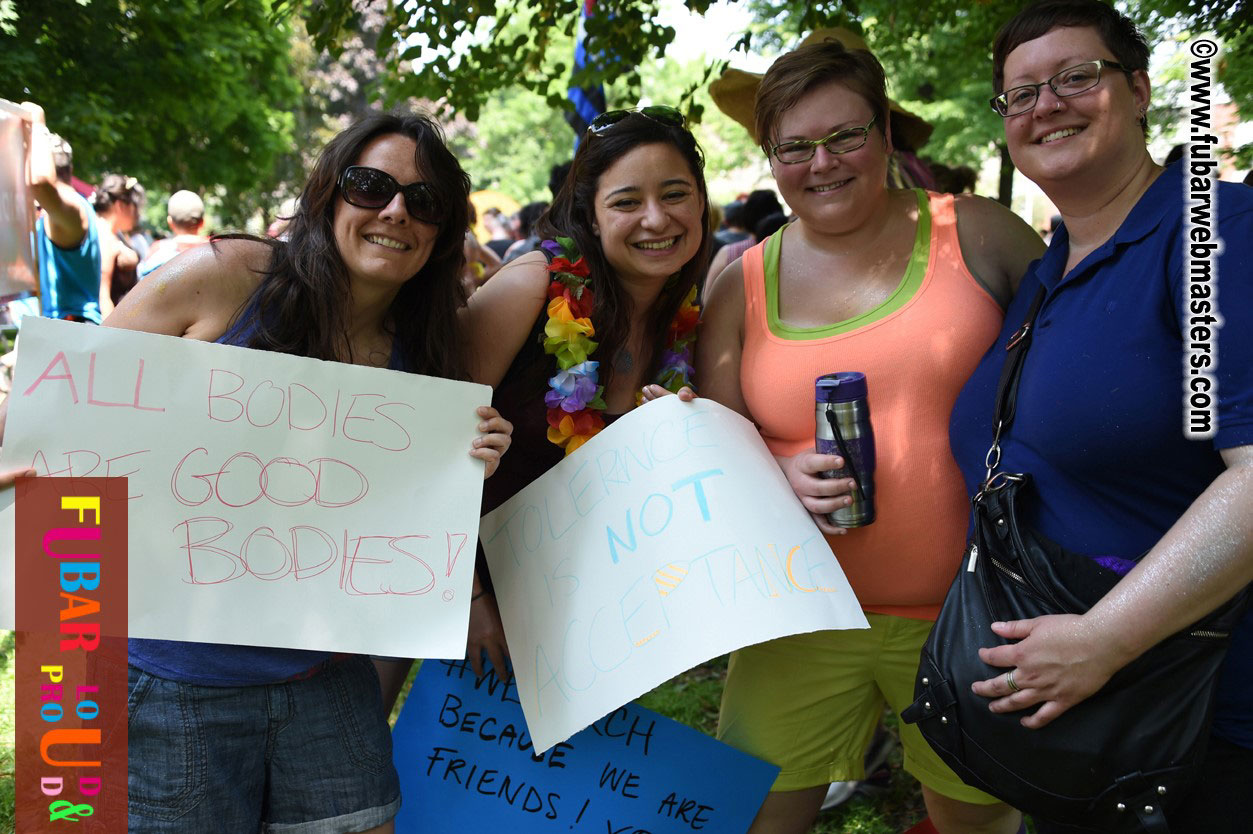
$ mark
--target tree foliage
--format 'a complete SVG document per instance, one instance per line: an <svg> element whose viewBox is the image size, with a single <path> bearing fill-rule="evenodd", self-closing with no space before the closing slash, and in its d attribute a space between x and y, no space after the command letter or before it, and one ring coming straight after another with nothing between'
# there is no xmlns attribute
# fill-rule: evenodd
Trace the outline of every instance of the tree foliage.
<svg viewBox="0 0 1253 834"><path fill-rule="evenodd" d="M388 102L408 97L428 100L447 113L457 112L474 122L493 91L517 85L545 98L552 109L566 108L565 92L568 87L592 86L616 79L637 92L641 82L640 68L653 59L661 59L675 35L674 28L657 21L662 0L599 0L586 26L586 41L593 58L583 70L573 72L571 52L563 49L577 31L582 3L569 0L405 0L389 3L386 22L378 41L379 54L386 60L389 77L385 89ZM276 14L302 17L317 47L334 52L359 23L358 0L276 0ZM713 0L684 0L689 9L703 15ZM420 73L410 71L411 63L424 59Z"/></svg>
<svg viewBox="0 0 1253 834"><path fill-rule="evenodd" d="M675 34L673 28L656 22L662 0L598 0L587 24L588 49L599 58L575 75L566 60L550 60L554 45L574 34L582 3L571 0L392 0L377 44L391 75L385 88L390 97L417 97L434 101L475 121L480 107L494 90L517 84L547 98L551 106L564 107L564 88L617 80L638 91L641 67L651 58L661 59ZM893 65L894 75L912 77L904 57L919 54L919 41L930 39L928 66L912 66L952 80L943 84L943 91L958 89L986 76L991 42L998 27L1022 7L1022 0L911 0L750 0L757 22L744 43L758 47L784 44L819 26L836 24L864 29L869 44ZM1253 0L1138 0L1127 11L1156 38L1164 21L1181 18L1194 31L1213 30L1230 41L1253 26ZM276 0L276 15L300 14L318 47L334 51L359 24L359 0ZM683 0L690 11L703 15L712 0ZM407 62L429 56L420 73L404 72ZM925 89L937 99L942 89L933 83Z"/></svg>
<svg viewBox="0 0 1253 834"><path fill-rule="evenodd" d="M1004 151L1002 120L987 106L991 94L991 47L998 29L1024 5L1020 0L914 0L908 4L884 0L835 0L829 3L800 0L751 0L756 21L749 35L754 48L780 49L795 43L801 35L823 26L843 26L861 34L886 68L890 95L902 105L931 122L935 129L923 154L947 165L974 164L994 153L1001 154L1004 166L1010 165ZM1227 54L1220 76L1236 103L1246 112L1253 112L1253 24L1248 1L1208 2L1204 0L1142 0L1125 8L1152 46L1165 38L1178 37L1180 27L1198 32L1212 30L1227 38ZM1151 130L1173 130L1178 113L1158 99L1149 114ZM1008 191L1003 187L1001 198L1008 202Z"/></svg>
<svg viewBox="0 0 1253 834"><path fill-rule="evenodd" d="M1225 52L1221 59L1219 70L1219 77L1225 88L1249 120L1253 110L1253 26L1234 35L1230 35L1224 45ZM1253 142L1235 150L1236 166L1242 168L1253 168Z"/></svg>
<svg viewBox="0 0 1253 834"><path fill-rule="evenodd" d="M608 93L615 106L631 106L637 104L661 104L682 105L689 118L689 125L703 150L706 176L711 198L719 202L731 201L740 191L748 190L756 180L769 177L769 170L761 150L742 126L721 112L714 104L708 90L708 72L711 65L698 58L682 61L671 57L642 68L638 98L627 98L634 93L622 85L612 85Z"/></svg>
<svg viewBox="0 0 1253 834"><path fill-rule="evenodd" d="M708 112L711 130L699 129L714 172L755 153L740 130L711 109L705 89L721 63L660 63L676 32L657 20L662 0L598 0L587 28L590 66L572 75L572 44L582 2L566 0L0 0L0 96L13 100L33 99L45 105L51 127L72 141L79 172L90 180L107 170L132 174L158 193L185 187L217 193L224 224L235 225L259 206L270 208L300 184L312 156L334 132L371 107L418 103L444 113L451 139L480 186L493 185L522 198L544 196L547 166L567 157L571 135L559 120L568 87L607 83L611 106L631 106L643 97L680 105L695 122ZM997 27L1017 10L1021 0L750 0L757 21L741 44L756 51L783 49L817 26L840 24L861 32L887 68L893 97L932 122L936 129L925 153L952 165L986 157L1000 138L1000 123L987 106L991 42ZM1227 42L1219 77L1244 112L1253 112L1253 0L1139 0L1128 9L1154 39L1186 29L1216 31ZM683 0L690 11L704 14L712 0Z"/></svg>
<svg viewBox="0 0 1253 834"><path fill-rule="evenodd" d="M661 0L599 0L587 25L588 50L599 57L578 73L571 73L566 45L574 32L582 3L564 0L392 0L377 46L388 70L384 92L389 100L415 96L436 102L439 107L475 122L494 91L517 85L544 99L552 109L566 108L565 89L613 81L620 100L634 101L642 90L642 66L661 57L674 36L673 28L655 22ZM740 43L745 50L781 49L819 26L842 25L861 33L888 70L892 96L936 126L927 154L947 164L973 164L1002 145L1000 121L988 107L991 45L998 27L1021 8L1022 0L911 0L750 0L756 22ZM1181 23L1195 31L1214 30L1228 41L1229 55L1225 70L1233 97L1247 110L1253 110L1253 84L1246 80L1253 59L1251 0L1140 0L1126 9L1154 42ZM359 14L353 0L276 0L277 14L301 14L316 44L334 50L358 24ZM700 92L721 65L706 65L704 74L677 95L695 122L703 115ZM712 0L684 0L688 9L703 15ZM409 62L423 60L421 72L409 72Z"/></svg>
<svg viewBox="0 0 1253 834"><path fill-rule="evenodd" d="M264 202L275 208L286 198L296 196L319 152L332 137L377 107L382 96L381 85L386 75L385 63L377 56L377 40L385 22L386 0L365 0L359 4L356 29L346 33L343 41L333 53L318 49L302 27L292 27L290 57L292 69L302 93L293 108L293 144L275 163L275 185Z"/></svg>
<svg viewBox="0 0 1253 834"><path fill-rule="evenodd" d="M500 191L521 203L552 200L548 184L551 166L569 161L573 153L573 133L562 117L562 111L551 107L544 98L523 87L517 85L492 92L482 106L477 123L461 118L455 119L448 127L449 146L471 178L474 190L489 189Z"/></svg>
<svg viewBox="0 0 1253 834"><path fill-rule="evenodd" d="M192 0L137 3L123 0L20 0L8 6L0 33L0 96L16 101L31 99L45 106L50 127L65 136L74 147L76 172L91 180L106 171L122 171L161 191L222 186L224 215L234 218L246 213L245 197L275 179L274 164L292 146L293 116L301 91L290 65L290 27L274 21L268 0L237 0L217 7Z"/></svg>
<svg viewBox="0 0 1253 834"><path fill-rule="evenodd" d="M474 181L474 187L497 189L522 203L549 200L548 180L550 168L572 158L574 136L563 118L564 110L526 87L518 84L491 92L480 109L476 123L458 115L447 124L450 146ZM682 106L691 121L700 121L692 127L705 153L706 169L710 177L742 167L747 160L759 158L761 154L744 129L716 109L707 91L713 65L698 59L683 61L670 58L646 62L637 68L638 78L617 77L605 87L606 100L610 109L662 103ZM553 40L546 61L553 63L568 61L573 52L574 38L563 35Z"/></svg>

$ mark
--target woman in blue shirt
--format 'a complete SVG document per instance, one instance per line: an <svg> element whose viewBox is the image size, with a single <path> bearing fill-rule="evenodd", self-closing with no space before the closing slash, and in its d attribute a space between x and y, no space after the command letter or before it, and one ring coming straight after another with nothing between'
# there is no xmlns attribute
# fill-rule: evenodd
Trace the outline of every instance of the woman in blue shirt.
<svg viewBox="0 0 1253 834"><path fill-rule="evenodd" d="M1015 643L981 650L982 660L1004 672L973 686L997 713L1039 707L1022 725L1039 729L1100 689L1113 674L1155 644L1219 607L1253 578L1253 191L1234 184L1217 187L1217 212L1206 212L1203 231L1191 230L1184 202L1184 163L1164 169L1154 164L1145 146L1145 113L1149 105L1148 48L1129 20L1098 0L1047 0L1026 9L1002 29L994 48L995 108L1005 119L1006 141L1017 168L1042 187L1065 219L1044 257L1031 266L1006 316L1004 331L965 387L952 414L952 446L972 493L984 476L984 455L991 440L994 394L1008 339L1042 285L1046 291L1020 381L1015 421L1001 440L1003 469L1032 473L1038 494L1026 518L1048 537L1125 575L1118 585L1083 616L1053 616L994 625L997 634ZM1246 616L1233 638L1220 683L1207 771L1171 823L1176 831L1246 831L1253 806L1253 617ZM1208 400L1215 408L1209 430L1189 431L1190 410ZM1192 244L1222 236L1222 253Z"/></svg>

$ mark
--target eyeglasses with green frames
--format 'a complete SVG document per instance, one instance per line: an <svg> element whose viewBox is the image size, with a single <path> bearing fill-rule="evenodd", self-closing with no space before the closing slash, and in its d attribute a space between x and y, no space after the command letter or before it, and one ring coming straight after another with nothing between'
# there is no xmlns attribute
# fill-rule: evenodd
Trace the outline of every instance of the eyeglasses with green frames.
<svg viewBox="0 0 1253 834"><path fill-rule="evenodd" d="M859 149L866 143L869 132L877 119L873 117L864 127L856 127L838 130L823 138L814 140L791 140L777 144L771 148L770 154L781 163L786 164L802 163L811 160L815 154L817 146L823 145L830 154L840 155Z"/></svg>
<svg viewBox="0 0 1253 834"><path fill-rule="evenodd" d="M1004 118L1021 114L1034 109L1038 100L1040 88L1047 85L1059 97L1071 97L1092 89L1100 83L1102 68L1108 68L1130 74L1131 70L1116 62L1098 59L1063 69L1042 83L1023 85L1009 89L990 99L991 107Z"/></svg>

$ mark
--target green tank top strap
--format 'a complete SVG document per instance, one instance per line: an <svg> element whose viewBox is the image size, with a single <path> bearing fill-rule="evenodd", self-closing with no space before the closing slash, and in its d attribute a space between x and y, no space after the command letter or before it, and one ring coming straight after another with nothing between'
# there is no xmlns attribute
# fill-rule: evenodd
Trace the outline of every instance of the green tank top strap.
<svg viewBox="0 0 1253 834"><path fill-rule="evenodd" d="M808 340L825 338L850 332L884 318L904 306L919 290L925 277L930 256L931 234L931 218L928 192L919 188L913 190L917 198L919 214L915 239L909 262L901 281L891 295L876 307L850 319L818 327L795 327L782 322L779 317L779 267L781 256L783 234L787 227L781 228L767 239L763 252L767 322L771 333L780 338L794 340Z"/></svg>

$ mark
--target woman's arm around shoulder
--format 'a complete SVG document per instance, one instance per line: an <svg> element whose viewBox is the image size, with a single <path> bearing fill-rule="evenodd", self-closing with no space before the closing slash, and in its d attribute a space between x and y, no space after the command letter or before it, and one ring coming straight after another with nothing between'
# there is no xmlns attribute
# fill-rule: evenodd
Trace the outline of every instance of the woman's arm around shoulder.
<svg viewBox="0 0 1253 834"><path fill-rule="evenodd" d="M494 387L498 385L524 344L546 303L550 278L543 253L535 252L523 256L503 266L493 277L471 296L462 316L472 380Z"/></svg>
<svg viewBox="0 0 1253 834"><path fill-rule="evenodd" d="M105 322L106 326L212 341L220 337L226 330L231 320L256 289L263 273L269 266L274 244L244 239L227 239L192 248L181 254L132 289Z"/></svg>
<svg viewBox="0 0 1253 834"><path fill-rule="evenodd" d="M1013 212L998 202L975 195L956 195L954 203L959 241L963 259L974 278L987 290L1003 309L1007 307L1029 264L1042 255L1046 248L1039 234Z"/></svg>
<svg viewBox="0 0 1253 834"><path fill-rule="evenodd" d="M745 299L742 261L737 260L728 266L706 286L696 347L695 380L699 394L734 410L747 418L752 419L744 400L740 382L740 370L744 339Z"/></svg>

